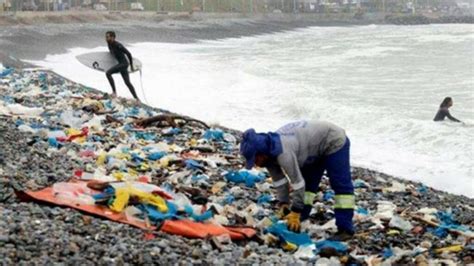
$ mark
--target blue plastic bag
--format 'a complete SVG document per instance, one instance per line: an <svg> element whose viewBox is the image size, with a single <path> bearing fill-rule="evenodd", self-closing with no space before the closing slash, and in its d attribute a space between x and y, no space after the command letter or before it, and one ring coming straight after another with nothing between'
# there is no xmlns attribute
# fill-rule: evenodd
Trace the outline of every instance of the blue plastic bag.
<svg viewBox="0 0 474 266"><path fill-rule="evenodd" d="M343 253L347 252L347 247L344 243L337 241L326 240L322 240L315 243L318 250L320 250L326 248L331 248L335 249L338 253Z"/></svg>
<svg viewBox="0 0 474 266"><path fill-rule="evenodd" d="M334 198L335 194L334 191L330 190L328 190L324 193L323 198L323 200L326 201L328 201Z"/></svg>
<svg viewBox="0 0 474 266"><path fill-rule="evenodd" d="M265 230L268 233L270 233L278 237L279 237L280 241L285 242L287 242L298 246L302 245L311 244L312 242L310 236L306 233L296 233L288 230L287 225L284 223L279 222L273 224Z"/></svg>
<svg viewBox="0 0 474 266"><path fill-rule="evenodd" d="M245 183L247 187L251 187L251 188L255 187L255 184L264 180L265 176L264 174L260 174L256 175L247 170L237 172L235 171L228 172L225 176L225 179L228 181L239 184L240 183Z"/></svg>
<svg viewBox="0 0 474 266"><path fill-rule="evenodd" d="M155 161L160 159L164 157L167 153L163 151L159 152L157 152L149 154L147 157L148 161L149 160Z"/></svg>
<svg viewBox="0 0 474 266"><path fill-rule="evenodd" d="M202 214L195 214L192 207L193 206L187 205L183 208L185 208L185 212L186 212L188 216L197 222L202 222L212 218L213 216L213 212L209 210L208 210Z"/></svg>
<svg viewBox="0 0 474 266"><path fill-rule="evenodd" d="M196 161L191 159L189 159L185 161L186 167L187 169L194 170L204 170L205 168L205 167Z"/></svg>
<svg viewBox="0 0 474 266"><path fill-rule="evenodd" d="M204 139L216 141L220 141L224 140L224 133L222 130L216 129L210 129L206 131L203 136Z"/></svg>
<svg viewBox="0 0 474 266"><path fill-rule="evenodd" d="M257 200L257 204L264 204L270 202L272 199L271 195L266 194L262 194Z"/></svg>
<svg viewBox="0 0 474 266"><path fill-rule="evenodd" d="M7 68L0 73L0 78L3 78L11 74L12 72L13 74L14 69L12 68Z"/></svg>

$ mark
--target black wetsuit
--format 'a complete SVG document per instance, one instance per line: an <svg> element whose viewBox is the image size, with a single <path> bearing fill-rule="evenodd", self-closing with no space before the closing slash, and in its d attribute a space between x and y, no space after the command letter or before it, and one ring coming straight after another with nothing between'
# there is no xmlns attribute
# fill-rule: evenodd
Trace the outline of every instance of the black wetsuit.
<svg viewBox="0 0 474 266"><path fill-rule="evenodd" d="M447 117L452 121L457 122L461 122L461 121L457 119L450 115L448 108L444 107L443 107L439 109L434 119L434 121L442 121Z"/></svg>
<svg viewBox="0 0 474 266"><path fill-rule="evenodd" d="M138 100L138 98L134 88L130 81L128 70L129 62L133 66L132 56L130 52L120 43L116 41L112 43L108 44L109 52L118 60L118 64L107 70L106 75L109 81L111 86L114 93L116 92L115 84L112 75L116 73L121 73L122 76L125 83L129 89L133 97ZM125 54L128 58L128 62L125 56Z"/></svg>

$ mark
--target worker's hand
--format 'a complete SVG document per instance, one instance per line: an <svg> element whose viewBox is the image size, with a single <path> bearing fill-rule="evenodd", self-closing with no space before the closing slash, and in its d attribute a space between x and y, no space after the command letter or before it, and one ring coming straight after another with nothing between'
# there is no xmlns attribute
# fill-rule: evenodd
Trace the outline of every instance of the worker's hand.
<svg viewBox="0 0 474 266"><path fill-rule="evenodd" d="M279 205L279 209L276 214L276 216L280 219L282 219L290 213L289 205L285 203Z"/></svg>
<svg viewBox="0 0 474 266"><path fill-rule="evenodd" d="M117 94L115 92L111 94L112 98L116 98L117 96Z"/></svg>
<svg viewBox="0 0 474 266"><path fill-rule="evenodd" d="M133 64L131 65L130 66L132 73L134 70L134 65Z"/></svg>
<svg viewBox="0 0 474 266"><path fill-rule="evenodd" d="M300 217L300 213L295 212L291 211L290 214L289 214L284 218L287 222L288 229L295 232L299 232L301 228Z"/></svg>

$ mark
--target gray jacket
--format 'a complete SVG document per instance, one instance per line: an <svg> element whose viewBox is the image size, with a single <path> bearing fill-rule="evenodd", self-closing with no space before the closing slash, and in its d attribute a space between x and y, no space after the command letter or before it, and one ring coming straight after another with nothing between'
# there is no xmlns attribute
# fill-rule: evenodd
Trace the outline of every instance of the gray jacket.
<svg viewBox="0 0 474 266"><path fill-rule="evenodd" d="M305 182L300 169L309 160L320 158L334 153L343 147L346 141L346 135L343 129L331 123L322 121L302 121L289 124L277 130L281 140L283 152L278 156L276 160L268 165L267 168L273 180L273 185L277 191L277 197L280 202L285 203L289 203L290 199L289 190L289 184L285 172L291 183L292 191L291 204L291 210L300 211L304 208L304 202Z"/></svg>

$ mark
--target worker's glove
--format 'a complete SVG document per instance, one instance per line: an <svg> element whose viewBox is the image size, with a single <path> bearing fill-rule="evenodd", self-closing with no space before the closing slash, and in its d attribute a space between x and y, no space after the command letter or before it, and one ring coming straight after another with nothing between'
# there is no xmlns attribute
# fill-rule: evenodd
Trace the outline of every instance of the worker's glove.
<svg viewBox="0 0 474 266"><path fill-rule="evenodd" d="M133 64L131 65L130 66L132 73L134 70L134 65Z"/></svg>
<svg viewBox="0 0 474 266"><path fill-rule="evenodd" d="M290 214L289 214L284 218L287 222L288 229L295 232L299 232L301 228L300 218L301 214L293 211L291 211Z"/></svg>
<svg viewBox="0 0 474 266"><path fill-rule="evenodd" d="M279 209L276 214L276 216L280 219L282 219L290 213L289 205L285 203L279 205Z"/></svg>

